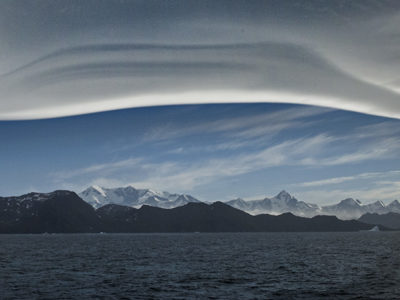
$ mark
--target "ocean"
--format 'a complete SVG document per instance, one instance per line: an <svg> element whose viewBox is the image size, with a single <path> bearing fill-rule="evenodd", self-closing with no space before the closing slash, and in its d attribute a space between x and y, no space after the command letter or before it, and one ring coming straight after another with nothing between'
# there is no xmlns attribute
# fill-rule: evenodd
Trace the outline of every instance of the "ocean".
<svg viewBox="0 0 400 300"><path fill-rule="evenodd" d="M199 233L177 234L60 234L38 235L0 235L0 299L218 299L369 299L400 299L400 232L357 232L353 233Z"/></svg>

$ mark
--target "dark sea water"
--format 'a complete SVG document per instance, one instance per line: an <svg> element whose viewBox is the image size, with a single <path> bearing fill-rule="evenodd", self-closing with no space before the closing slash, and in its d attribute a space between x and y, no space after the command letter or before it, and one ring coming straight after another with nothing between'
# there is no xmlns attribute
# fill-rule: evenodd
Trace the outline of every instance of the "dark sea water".
<svg viewBox="0 0 400 300"><path fill-rule="evenodd" d="M0 235L0 299L85 299L89 298L112 299L173 299L202 298L225 299L294 299L325 298L352 299L400 299L400 232L362 232L358 233L274 233L182 234L110 234Z"/></svg>

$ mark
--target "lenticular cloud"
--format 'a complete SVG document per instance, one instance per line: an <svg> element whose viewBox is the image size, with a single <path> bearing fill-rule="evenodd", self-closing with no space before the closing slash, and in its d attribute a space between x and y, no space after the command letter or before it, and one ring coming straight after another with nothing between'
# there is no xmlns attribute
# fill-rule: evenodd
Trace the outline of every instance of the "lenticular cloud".
<svg viewBox="0 0 400 300"><path fill-rule="evenodd" d="M354 1L343 5L342 1L301 1L286 3L279 1L256 2L238 1L233 5L228 1L198 3L188 1L164 3L149 1L145 3L109 1L94 5L90 2L53 2L49 6L44 2L34 7L4 1L0 5L0 98L0 119L30 119L56 117L142 106L194 103L268 102L300 103L331 107L396 118L400 118L400 68L397 56L400 46L396 37L400 35L399 1Z"/></svg>

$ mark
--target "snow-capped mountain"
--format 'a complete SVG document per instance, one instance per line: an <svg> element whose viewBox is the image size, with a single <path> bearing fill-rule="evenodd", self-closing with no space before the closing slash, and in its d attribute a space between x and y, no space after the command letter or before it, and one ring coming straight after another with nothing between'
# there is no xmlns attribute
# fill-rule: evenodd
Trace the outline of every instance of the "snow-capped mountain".
<svg viewBox="0 0 400 300"><path fill-rule="evenodd" d="M301 217L312 217L318 215L333 215L343 220L356 219L367 213L385 214L391 212L400 213L400 202L396 200L387 205L380 201L364 205L358 200L351 198L345 199L334 205L321 206L314 204L298 200L286 191L282 191L277 195L270 198L267 197L259 200L245 200L240 198L225 202L230 206L244 211L253 215L262 214L268 214L277 215L289 212ZM117 204L137 208L146 205L163 208L173 208L184 205L191 202L200 202L199 200L189 195L183 194L173 194L166 192L159 192L148 189L137 189L131 186L116 188L104 188L97 186L91 186L79 194L80 197L95 208L98 208L107 204Z"/></svg>
<svg viewBox="0 0 400 300"><path fill-rule="evenodd" d="M137 189L131 186L116 188L104 188L97 186L92 186L78 194L82 199L90 204L95 208L97 208L107 204L116 204L133 207L137 208L146 205L164 208L172 208L185 205L190 202L201 202L190 195L182 194L171 194L167 192L159 192L148 189Z"/></svg>
<svg viewBox="0 0 400 300"><path fill-rule="evenodd" d="M334 205L326 206L322 207L321 213L327 215L335 215L339 218L344 219L358 219L363 215L367 213L371 213L384 214L390 212L396 212L397 209L400 209L400 205L397 200L394 201L388 205L386 205L381 201L377 201L369 204L363 205L361 201L350 198L347 198Z"/></svg>
<svg viewBox="0 0 400 300"><path fill-rule="evenodd" d="M279 194L274 197L270 198L265 198L261 200L256 200L246 201L242 199L238 199L232 200L227 202L227 204L239 209L243 210L253 215L265 213L275 215L290 212L299 216L310 217L316 215L319 210L320 209L318 205L308 203L298 200L285 191L281 191Z"/></svg>
<svg viewBox="0 0 400 300"><path fill-rule="evenodd" d="M387 205L387 209L388 208L390 212L400 213L400 202L398 200L394 200L394 201Z"/></svg>
<svg viewBox="0 0 400 300"><path fill-rule="evenodd" d="M341 201L337 204L322 207L321 212L324 214L330 215L334 215L342 219L346 219L359 218L363 213L366 209L366 207L361 204L361 201L353 199L354 198L348 198ZM373 208L372 205L371 208Z"/></svg>
<svg viewBox="0 0 400 300"><path fill-rule="evenodd" d="M384 214L390 212L400 212L400 205L399 201L395 200L386 206L382 201L377 201L373 203L364 205L358 200L350 198L345 199L334 205L320 206L302 201L298 200L285 191L283 191L274 197L270 198L265 198L261 200L251 200L247 201L240 198L226 202L230 205L254 215L259 214L280 214L290 212L298 216L311 217L318 215L333 215L345 220L350 219L357 219L367 213L371 213Z"/></svg>

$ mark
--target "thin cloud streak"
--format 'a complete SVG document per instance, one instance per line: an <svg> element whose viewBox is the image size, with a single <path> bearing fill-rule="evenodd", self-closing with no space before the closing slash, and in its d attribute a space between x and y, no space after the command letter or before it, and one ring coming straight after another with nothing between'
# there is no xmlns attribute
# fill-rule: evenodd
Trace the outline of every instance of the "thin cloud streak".
<svg viewBox="0 0 400 300"><path fill-rule="evenodd" d="M349 198L359 199L362 203L366 204L374 202L378 200L384 201L387 204L396 199L400 199L400 195L399 191L400 183L399 181L394 181L390 182L386 182L386 184L376 184L368 186L362 189L353 188L345 189L331 189L327 190L321 189L314 189L311 191L302 191L296 192L296 197L304 201L312 203L318 203L321 205L326 205L335 204L339 201L344 199Z"/></svg>
<svg viewBox="0 0 400 300"><path fill-rule="evenodd" d="M300 183L296 184L293 184L293 186L306 187L310 187L339 184L345 182L352 181L362 179L369 179L380 178L388 176L396 175L400 175L400 170L392 170L394 171L380 172L371 172L363 173L351 176L348 176L336 177L320 180L305 182Z"/></svg>
<svg viewBox="0 0 400 300"><path fill-rule="evenodd" d="M83 175L98 174L100 173L104 175L120 171L123 169L130 168L137 166L141 163L142 159L140 158L132 158L113 162L93 165L86 167L70 171L55 172L50 175L58 180L65 180L81 176Z"/></svg>
<svg viewBox="0 0 400 300"><path fill-rule="evenodd" d="M236 137L241 139L246 138L254 138L258 136L264 136L267 132L270 137L286 129L293 128L297 126L306 126L309 124L301 120L309 117L316 116L333 111L330 108L311 107L297 108L299 107L271 112L255 114L249 116L245 116L229 118L221 116L221 119L217 120L185 127L177 126L173 124L167 124L161 127L155 128L145 134L144 141L157 141L175 139L181 137L197 134L204 132L213 133L224 133L230 137ZM265 126L266 122L268 122L269 126Z"/></svg>
<svg viewBox="0 0 400 300"><path fill-rule="evenodd" d="M179 189L190 190L197 186L205 184L218 179L245 174L251 172L277 166L289 164L294 165L299 161L297 157L303 155L302 150L306 151L311 147L319 147L319 144L325 144L329 142L329 138L316 136L315 138L290 140L267 148L261 151L257 151L252 153L235 155L229 157L209 159L207 162L186 163L181 163L174 161L167 161L160 163L145 162L144 158L139 158L91 166L73 171L59 172L52 175L56 181L72 179L76 176L87 174L97 174L100 170L103 178L106 173L112 176L124 169L134 168L145 180L130 182L125 179L120 183L123 185L132 184L140 186L148 186L166 189Z"/></svg>
<svg viewBox="0 0 400 300"><path fill-rule="evenodd" d="M393 144L391 148L379 148L375 151L366 152L362 151L337 157L327 158L317 158L335 141L335 137L324 135L318 135L314 137L290 140L268 147L262 150L244 154L233 155L228 157L208 159L206 162L202 161L194 163L171 161L159 163L146 162L144 158L118 162L85 168L65 174L61 173L61 178L72 178L72 176L90 173L100 170L105 174L120 173L122 168L127 169L134 167L136 171L140 173L144 180L131 181L127 178L120 184L125 185L129 184L157 188L189 191L196 187L224 178L241 175L278 166L302 166L317 168L323 166L341 165L351 163L358 163L373 159L385 159L389 153L399 148L399 144ZM331 179L331 183L353 180L349 177ZM303 186L322 185L329 181L321 181L312 183L303 183ZM364 177L369 176L364 173Z"/></svg>

